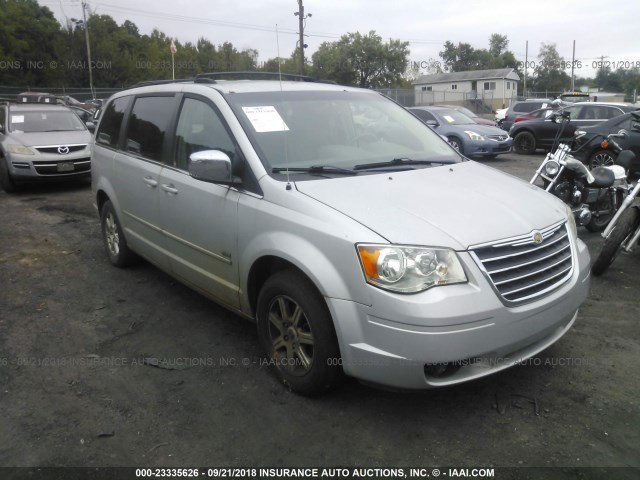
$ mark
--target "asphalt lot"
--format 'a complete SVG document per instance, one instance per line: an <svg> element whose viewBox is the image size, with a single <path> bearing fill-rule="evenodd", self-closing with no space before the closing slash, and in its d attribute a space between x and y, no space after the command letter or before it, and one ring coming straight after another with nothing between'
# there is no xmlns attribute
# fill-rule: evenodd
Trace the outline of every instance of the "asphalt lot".
<svg viewBox="0 0 640 480"><path fill-rule="evenodd" d="M640 467L639 303L640 255L619 257L606 275L592 280L591 292L572 331L552 347L525 364L460 387L415 393L387 392L349 381L341 390L314 400L297 396L282 388L264 363L253 324L225 311L145 262L123 271L109 265L101 245L99 219L92 207L89 184L33 187L12 196L0 190L0 386L0 466L86 466L183 467L197 466L276 467L340 466L351 467L559 467L553 478L597 478L598 471L578 470L574 467ZM528 180L543 156L526 157L509 154L483 163ZM594 255L600 244L601 238L581 227L579 234ZM617 470L614 478L638 478L639 470Z"/></svg>

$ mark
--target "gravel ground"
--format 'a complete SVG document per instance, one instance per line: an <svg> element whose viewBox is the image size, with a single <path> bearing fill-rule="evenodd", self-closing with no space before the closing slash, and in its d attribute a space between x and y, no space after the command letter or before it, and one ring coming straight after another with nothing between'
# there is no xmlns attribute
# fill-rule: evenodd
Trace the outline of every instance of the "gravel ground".
<svg viewBox="0 0 640 480"><path fill-rule="evenodd" d="M262 360L254 325L222 309L145 262L124 271L110 266L101 245L99 219L93 208L89 185L37 186L11 196L0 190L0 386L0 466L87 466L184 467L196 466L261 467L343 466L484 467L564 467L554 471L555 478L599 478L600 470L575 470L579 467L640 467L639 308L640 255L620 257L604 276L592 279L591 292L573 329L555 345L525 364L484 379L453 388L416 393L388 392L348 381L341 390L317 399L302 398L282 388ZM528 180L541 158L506 155L484 163ZM595 255L602 239L582 228L579 234ZM640 470L622 469L613 478L640 478Z"/></svg>

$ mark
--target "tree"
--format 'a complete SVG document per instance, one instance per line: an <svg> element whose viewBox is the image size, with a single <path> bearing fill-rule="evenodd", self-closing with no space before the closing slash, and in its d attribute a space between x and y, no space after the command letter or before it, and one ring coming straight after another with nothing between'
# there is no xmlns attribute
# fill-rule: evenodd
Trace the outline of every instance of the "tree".
<svg viewBox="0 0 640 480"><path fill-rule="evenodd" d="M571 82L570 76L563 70L566 63L564 59L558 52L555 44L546 44L542 42L536 67L534 68L533 87L535 90L555 93L560 93L569 89Z"/></svg>
<svg viewBox="0 0 640 480"><path fill-rule="evenodd" d="M28 85L39 86L55 82L65 74L57 65L57 61L65 46L62 29L51 11L46 7L40 7L35 0L0 0L0 58L5 66L0 71L0 84L24 86Z"/></svg>
<svg viewBox="0 0 640 480"><path fill-rule="evenodd" d="M355 85L366 88L374 88L394 86L402 81L402 76L408 66L409 42L390 39L388 43L383 43L382 39L374 30L365 35L358 32L345 34L336 42L324 42L312 56L314 76L335 81L340 84Z"/></svg>
<svg viewBox="0 0 640 480"><path fill-rule="evenodd" d="M470 44L461 42L456 45L449 41L445 42L443 50L439 54L442 59L446 71L453 72L506 68L512 68L518 72L518 63L514 55L511 51L507 50L509 42L506 36L495 33L489 37L489 49L474 49Z"/></svg>

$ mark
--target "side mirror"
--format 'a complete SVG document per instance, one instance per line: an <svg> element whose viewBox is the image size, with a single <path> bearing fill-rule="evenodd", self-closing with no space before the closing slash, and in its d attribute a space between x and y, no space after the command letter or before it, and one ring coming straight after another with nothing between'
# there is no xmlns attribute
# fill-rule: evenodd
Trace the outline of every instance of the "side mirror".
<svg viewBox="0 0 640 480"><path fill-rule="evenodd" d="M633 131L640 132L640 122L632 122L632 124L631 128Z"/></svg>
<svg viewBox="0 0 640 480"><path fill-rule="evenodd" d="M438 127L439 125L439 123L435 120L426 120L425 123L429 126L433 128L434 127Z"/></svg>
<svg viewBox="0 0 640 480"><path fill-rule="evenodd" d="M87 129L92 133L94 133L96 128L96 127L95 123L91 122L92 121L87 121L85 125L86 125Z"/></svg>
<svg viewBox="0 0 640 480"><path fill-rule="evenodd" d="M208 182L215 183L231 184L240 182L239 178L233 176L231 160L227 154L219 150L205 150L194 153L190 155L190 161L188 169L191 176L196 179Z"/></svg>

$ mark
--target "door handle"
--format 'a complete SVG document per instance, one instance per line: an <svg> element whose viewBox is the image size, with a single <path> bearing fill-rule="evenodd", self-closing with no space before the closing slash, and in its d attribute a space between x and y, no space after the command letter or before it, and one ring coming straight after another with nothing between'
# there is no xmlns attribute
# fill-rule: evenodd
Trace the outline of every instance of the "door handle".
<svg viewBox="0 0 640 480"><path fill-rule="evenodd" d="M143 180L145 184L151 188L153 188L157 187L158 183L156 180L149 176L143 178Z"/></svg>
<svg viewBox="0 0 640 480"><path fill-rule="evenodd" d="M172 184L162 184L162 189L168 193L172 195L174 195L178 194L179 190Z"/></svg>

